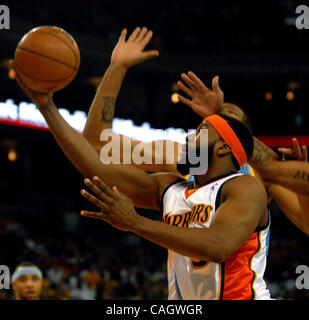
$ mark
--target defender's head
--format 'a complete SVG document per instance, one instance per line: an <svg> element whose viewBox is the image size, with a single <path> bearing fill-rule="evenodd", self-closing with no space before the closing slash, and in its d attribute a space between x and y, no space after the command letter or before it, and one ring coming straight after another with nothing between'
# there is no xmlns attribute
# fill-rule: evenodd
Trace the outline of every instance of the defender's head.
<svg viewBox="0 0 309 320"><path fill-rule="evenodd" d="M36 300L40 299L43 287L43 278L41 270L35 265L31 263L27 262L23 262L17 266L12 276L12 286L16 296L16 300Z"/></svg>
<svg viewBox="0 0 309 320"><path fill-rule="evenodd" d="M251 131L253 130L252 125L252 123L247 113L241 108L238 105L230 103L225 103L224 102L222 111L220 113L231 117L238 120L247 126Z"/></svg>

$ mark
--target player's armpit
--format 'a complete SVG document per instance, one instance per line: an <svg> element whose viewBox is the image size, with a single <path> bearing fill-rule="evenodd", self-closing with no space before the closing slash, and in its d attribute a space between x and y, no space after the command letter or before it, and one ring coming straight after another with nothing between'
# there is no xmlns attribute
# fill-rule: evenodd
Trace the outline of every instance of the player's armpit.
<svg viewBox="0 0 309 320"><path fill-rule="evenodd" d="M221 249L218 253L220 256L220 260L225 261L230 255L244 244L255 230L258 227L266 225L268 221L267 206L267 197L265 189L256 179L248 175L244 175L230 180L223 185L221 195L221 203L215 214L213 221L210 227L213 233L217 235L220 239L221 245Z"/></svg>

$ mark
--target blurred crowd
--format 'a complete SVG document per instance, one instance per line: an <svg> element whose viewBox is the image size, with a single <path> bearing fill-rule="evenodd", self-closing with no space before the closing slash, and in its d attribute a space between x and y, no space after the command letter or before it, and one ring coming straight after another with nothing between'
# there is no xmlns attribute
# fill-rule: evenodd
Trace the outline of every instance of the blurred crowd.
<svg viewBox="0 0 309 320"><path fill-rule="evenodd" d="M142 299L166 299L168 294L166 272L167 253L165 249L140 238L130 233L118 231L108 226L103 222L80 217L78 211L63 210L55 204L42 206L36 210L22 206L7 204L0 204L0 264L9 265L11 272L21 261L29 261L38 265L44 273L44 282L43 299ZM296 276L295 271L297 266L302 264L309 265L308 239L292 225L282 214L276 205L271 205L272 216L271 241L268 264L266 272L266 278L272 297L279 299L309 299L309 290L296 290L295 283ZM14 299L12 290L0 290L0 299ZM142 214L150 214L151 219L156 217L152 213L142 212Z"/></svg>
<svg viewBox="0 0 309 320"><path fill-rule="evenodd" d="M85 300L102 299L167 299L166 264L166 250L148 242L144 241L132 234L114 230L99 221L83 221L77 212L69 212L63 213L62 219L54 218L60 223L56 227L54 219L41 224L35 215L12 206L3 206L0 212L8 214L0 214L0 264L9 265L11 273L20 262L29 261L38 265L44 273L44 282L43 299L81 299ZM0 290L0 299L13 299L13 290ZM21 220L9 218L10 213L13 218L12 210L19 213Z"/></svg>

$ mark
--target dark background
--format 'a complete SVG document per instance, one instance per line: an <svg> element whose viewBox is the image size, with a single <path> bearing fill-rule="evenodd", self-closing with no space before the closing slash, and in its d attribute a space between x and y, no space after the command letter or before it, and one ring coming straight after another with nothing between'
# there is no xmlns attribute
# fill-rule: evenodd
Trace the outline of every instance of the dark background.
<svg viewBox="0 0 309 320"><path fill-rule="evenodd" d="M5 60L13 57L16 46L23 34L39 25L57 25L72 34L79 46L81 54L81 65L78 75L69 86L55 95L56 105L71 110L88 110L95 92L95 86L90 83L91 77L101 77L108 65L112 50L123 27L127 27L130 33L137 26L146 26L155 32L149 47L160 50L160 57L133 68L127 75L119 97L115 116L132 120L139 125L146 121L156 128L194 128L201 121L187 106L171 103L172 88L182 72L192 70L209 85L214 75L220 75L220 81L225 94L225 100L239 104L251 117L255 135L308 135L309 30L299 30L295 27L296 7L301 4L309 5L306 1L172 1L42 1L1 1L9 6L11 14L11 30L0 30L0 102L10 98L16 103L28 100L13 80L9 80ZM82 184L82 178L61 152L49 133L36 130L0 125L0 234L1 238L0 264L6 264L13 268L23 259L31 260L39 264L45 272L53 266L64 274L60 284L50 283L48 297L68 297L66 290L73 291L69 279L77 277L80 288L83 284L83 271L93 268L105 280L96 285L96 298L166 298L165 262L166 254L165 250L133 236L132 245L128 245L128 234L117 231L96 221L86 221L78 216L79 209L89 207L78 194ZM286 219L276 205L272 203L272 238L269 261L266 276L274 297L308 299L308 292L294 289L295 269L298 264L309 265L308 239ZM17 148L18 160L10 163L7 158L8 149L13 146ZM295 99L289 102L285 95L290 89L295 93ZM136 277L131 281L127 280L124 269ZM272 101L265 101L265 92L272 92ZM155 218L155 213L141 212ZM10 297L2 292L4 298Z"/></svg>
<svg viewBox="0 0 309 320"><path fill-rule="evenodd" d="M296 6L307 1L256 1L252 4L245 1L112 1L35 1L13 1L9 3L11 14L11 30L2 31L0 35L0 59L6 59L13 56L17 43L25 32L39 25L58 25L71 33L78 43L81 53L81 67L78 75L69 87L55 95L56 103L71 110L79 109L87 111L95 90L88 82L89 78L102 75L108 65L111 52L123 27L127 27L130 33L136 26L146 26L155 32L150 47L160 49L160 58L140 65L130 70L120 96L116 116L133 119L138 125L147 120L153 127L162 128L172 127L191 128L198 120L186 106L171 104L170 97L173 84L179 79L181 72L194 71L209 85L214 75L220 75L222 87L225 91L226 101L232 101L241 105L254 120L254 128L257 135L266 134L307 133L306 129L308 125L307 108L305 104L309 73L307 52L309 47L308 30L298 30L295 26ZM24 96L8 78L6 69L0 69L1 84L0 99L14 98L18 101L23 100ZM290 88L294 88L295 98L293 102L286 101L286 93ZM301 126L296 126L295 119L297 112L304 117ZM268 103L264 97L265 92L272 92L274 98ZM175 118L175 113L182 115Z"/></svg>

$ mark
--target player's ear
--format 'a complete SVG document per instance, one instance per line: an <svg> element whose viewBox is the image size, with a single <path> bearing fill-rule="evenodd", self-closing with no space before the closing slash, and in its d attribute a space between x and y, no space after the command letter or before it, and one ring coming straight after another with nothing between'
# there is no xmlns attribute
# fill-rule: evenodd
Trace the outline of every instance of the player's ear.
<svg viewBox="0 0 309 320"><path fill-rule="evenodd" d="M232 149L231 145L230 145L224 141L219 141L218 144L217 148L217 152L216 152L218 156L218 157L222 157L231 152L232 150Z"/></svg>

